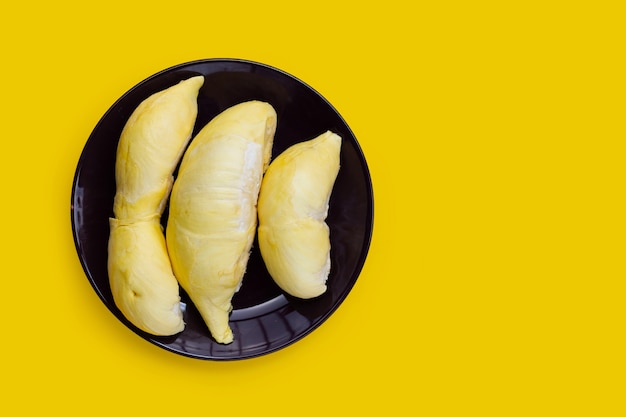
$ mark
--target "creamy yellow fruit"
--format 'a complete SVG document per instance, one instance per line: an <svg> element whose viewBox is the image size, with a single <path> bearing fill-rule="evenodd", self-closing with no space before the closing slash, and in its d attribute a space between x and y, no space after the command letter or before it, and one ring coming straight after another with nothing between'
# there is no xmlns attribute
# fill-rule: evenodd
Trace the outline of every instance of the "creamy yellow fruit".
<svg viewBox="0 0 626 417"><path fill-rule="evenodd" d="M113 211L115 216L110 221L110 233L108 245L108 264L109 280L115 304L129 321L142 330L155 335L173 335L183 330L184 324L180 305L179 286L173 273L160 220L173 183L173 173L190 139L197 115L197 95L204 82L203 76L196 76L154 94L142 102L131 115L122 132L117 149L115 170L116 188Z"/></svg>
<svg viewBox="0 0 626 417"><path fill-rule="evenodd" d="M173 173L190 139L197 115L197 98L198 92L204 81L204 77L196 76L160 92L155 93L142 102L131 115L122 132L118 146L115 172L116 180L116 193L114 201L114 213L117 218L128 219L138 219L162 213L173 183Z"/></svg>
<svg viewBox="0 0 626 417"><path fill-rule="evenodd" d="M270 104L257 101L249 101L230 107L215 117L196 135L184 156L172 191L166 235L168 248L174 272L179 283L185 290L202 316L216 342L227 344L233 341L233 334L228 322L232 298L242 282L256 230L257 220L256 204L263 174L269 163L277 119L276 112Z"/></svg>
<svg viewBox="0 0 626 417"><path fill-rule="evenodd" d="M276 283L288 294L305 299L316 297L324 293L331 266L330 255L331 246L329 229L325 221L328 212L330 196L340 167L341 138L336 134L328 131L314 139L296 144L287 149L272 161L263 179L258 204L258 238L261 254L268 271Z"/></svg>
<svg viewBox="0 0 626 417"><path fill-rule="evenodd" d="M133 324L144 331L157 335L170 335L183 331L184 325L180 308L179 286L173 275L160 223L156 217L154 220L126 223L116 219L110 219L111 232L109 243L109 269L111 276L110 282L116 305Z"/></svg>

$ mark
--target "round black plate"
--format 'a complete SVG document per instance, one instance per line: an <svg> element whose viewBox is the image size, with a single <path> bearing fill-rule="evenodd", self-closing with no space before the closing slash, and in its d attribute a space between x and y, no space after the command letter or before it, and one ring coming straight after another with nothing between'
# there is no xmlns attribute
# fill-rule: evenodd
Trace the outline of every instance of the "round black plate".
<svg viewBox="0 0 626 417"><path fill-rule="evenodd" d="M228 59L208 59L182 64L162 71L139 83L120 98L101 119L86 142L76 169L71 198L71 220L77 252L88 279L100 298L112 313L133 331L150 342L172 352L200 359L223 360L251 358L278 350L302 338L323 323L341 304L357 280L369 249L373 223L373 196L371 180L366 162L357 140L341 116L323 97L303 82L284 72L266 65L248 61ZM115 187L114 171L116 148L121 131L131 113L145 98L182 80L200 74L206 77L198 98L199 109L194 135L212 118L224 109L241 102L254 99L269 102L276 109L278 121L273 150L274 157L294 143L310 139L329 129L342 137L341 166L331 197L327 221L331 231L331 270L326 294L311 300L299 300L286 295L274 284L265 267L255 242L241 289L234 297L230 322L234 335L234 342L228 345L217 344L211 337L203 321L186 294L181 290L186 329L173 337L158 337L142 332L128 322L114 304L108 281L107 266L108 219L113 215L112 210ZM164 225L167 218L167 207L162 219Z"/></svg>

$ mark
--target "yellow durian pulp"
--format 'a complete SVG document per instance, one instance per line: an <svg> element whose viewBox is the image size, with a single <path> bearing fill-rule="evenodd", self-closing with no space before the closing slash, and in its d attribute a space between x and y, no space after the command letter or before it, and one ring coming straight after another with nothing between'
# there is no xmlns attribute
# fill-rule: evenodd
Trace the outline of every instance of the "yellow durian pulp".
<svg viewBox="0 0 626 417"><path fill-rule="evenodd" d="M115 173L116 181L116 193L114 201L114 213L116 218L129 219L138 219L162 213L173 183L173 173L191 137L197 114L197 94L204 81L204 76L195 76L169 88L156 93L141 102L131 115L122 131L117 149Z"/></svg>
<svg viewBox="0 0 626 417"><path fill-rule="evenodd" d="M116 219L110 219L111 232L109 242L109 269L111 276L110 282L116 305L133 324L144 331L157 335L170 335L182 331L184 327L181 310L178 284L172 272L160 223L156 217L155 220L125 223Z"/></svg>
<svg viewBox="0 0 626 417"><path fill-rule="evenodd" d="M291 146L272 161L263 179L258 204L258 234L259 248L266 267L274 280L284 291L293 296L305 299L314 298L324 293L331 266L330 257L330 231L325 221L328 212L330 196L340 167L341 136L328 131L315 138Z"/></svg>
<svg viewBox="0 0 626 417"><path fill-rule="evenodd" d="M193 139L183 158L171 195L168 222L166 232L167 245L175 276L198 310L215 340L220 343L229 343L233 341L233 334L228 322L232 298L241 285L256 232L257 218L256 208L262 176L269 163L277 119L276 112L270 104L258 101L248 101L228 108L211 120Z"/></svg>
<svg viewBox="0 0 626 417"><path fill-rule="evenodd" d="M116 188L113 210L114 218L109 219L110 233L108 245L108 264L109 280L115 304L129 321L143 331L156 335L173 335L183 330L184 324L180 305L179 288L170 263L160 219L173 184L173 173L191 137L197 114L197 95L204 82L203 76L196 76L154 94L141 102L131 115L123 128L117 148L115 172Z"/></svg>

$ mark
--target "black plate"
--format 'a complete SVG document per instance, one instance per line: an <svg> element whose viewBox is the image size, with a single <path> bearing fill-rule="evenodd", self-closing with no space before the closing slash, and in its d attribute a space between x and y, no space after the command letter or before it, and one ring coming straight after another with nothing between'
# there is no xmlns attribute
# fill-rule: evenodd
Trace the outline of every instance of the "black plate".
<svg viewBox="0 0 626 417"><path fill-rule="evenodd" d="M371 180L366 162L357 140L341 116L322 96L300 80L278 69L250 61L227 59L209 59L182 64L162 71L139 83L116 101L99 122L88 139L77 165L71 197L71 220L77 252L88 279L100 298L114 315L133 331L150 342L172 352L200 359L223 360L251 358L278 350L302 338L323 323L341 304L357 280L369 249L373 223L373 196ZM255 242L241 290L234 296L230 321L235 341L227 346L214 342L196 309L182 289L181 295L186 326L184 331L174 336L158 337L142 332L125 319L114 303L108 281L107 268L107 246L115 186L114 170L116 148L121 131L131 113L145 98L182 80L200 74L206 77L198 98L199 109L194 134L218 113L239 102L255 99L269 102L276 109L278 121L273 150L274 157L294 143L310 139L329 129L342 137L341 166L331 197L327 221L331 231L331 272L326 293L313 300L299 300L286 295L274 284L265 267ZM162 219L164 225L167 218L167 207Z"/></svg>

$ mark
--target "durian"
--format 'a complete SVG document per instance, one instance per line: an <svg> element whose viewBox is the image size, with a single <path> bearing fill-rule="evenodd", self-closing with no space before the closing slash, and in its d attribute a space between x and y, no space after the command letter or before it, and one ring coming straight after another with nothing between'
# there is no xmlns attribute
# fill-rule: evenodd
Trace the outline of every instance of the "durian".
<svg viewBox="0 0 626 417"><path fill-rule="evenodd" d="M167 244L175 276L198 310L214 339L220 343L227 344L233 342L233 334L229 324L229 314L232 309L231 299L241 285L254 239L257 225L257 200L263 174L269 163L277 120L276 112L270 104L259 101L249 101L232 106L216 116L194 137L182 160L170 199L170 208L166 234Z"/></svg>
<svg viewBox="0 0 626 417"><path fill-rule="evenodd" d="M127 319L141 330L156 335L173 335L183 330L184 324L180 304L179 287L172 270L160 221L173 183L173 173L191 137L197 114L197 96L205 77L195 76L154 94L143 101L133 112L123 128L117 148L115 170L116 189L108 245L108 265L109 280L115 304Z"/></svg>
<svg viewBox="0 0 626 417"><path fill-rule="evenodd" d="M328 214L330 196L340 168L340 159L341 137L334 133L327 131L316 138L293 145L275 158L271 163L263 179L258 204L258 241L261 254L268 271L278 286L290 295L300 298L307 299L319 296L325 292L331 266L330 252L331 248L329 228L325 221Z"/></svg>

